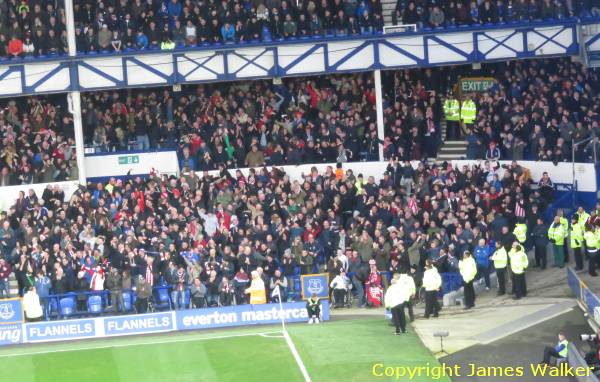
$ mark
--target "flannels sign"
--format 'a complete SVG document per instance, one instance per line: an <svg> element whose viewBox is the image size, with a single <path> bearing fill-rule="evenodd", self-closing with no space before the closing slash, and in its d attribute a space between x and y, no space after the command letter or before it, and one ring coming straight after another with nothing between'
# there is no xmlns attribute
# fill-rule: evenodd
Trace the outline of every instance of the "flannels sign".
<svg viewBox="0 0 600 382"><path fill-rule="evenodd" d="M31 323L26 325L27 342L40 342L75 339L90 338L96 337L96 323L94 319L85 319L81 320L57 321L51 322Z"/></svg>
<svg viewBox="0 0 600 382"><path fill-rule="evenodd" d="M104 319L104 334L108 336L119 335L153 333L169 331L175 330L173 318L171 312L166 312L162 313L119 317L109 317Z"/></svg>

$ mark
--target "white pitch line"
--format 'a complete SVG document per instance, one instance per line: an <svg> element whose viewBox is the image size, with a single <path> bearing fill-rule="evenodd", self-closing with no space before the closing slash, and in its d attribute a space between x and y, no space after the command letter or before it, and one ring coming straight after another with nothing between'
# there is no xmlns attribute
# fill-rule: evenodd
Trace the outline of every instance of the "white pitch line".
<svg viewBox="0 0 600 382"><path fill-rule="evenodd" d="M282 332L275 332L278 334L263 333L259 333L258 335L265 338L284 338L284 336L282 335L277 335L281 333Z"/></svg>
<svg viewBox="0 0 600 382"><path fill-rule="evenodd" d="M312 382L312 381L304 364L293 342L286 329L284 327L283 332L283 336L284 336L289 347L303 375L305 382Z"/></svg>
<svg viewBox="0 0 600 382"><path fill-rule="evenodd" d="M187 342L207 340L222 339L252 336L262 336L272 334L281 334L281 331L271 331L273 332L250 333L204 337L193 337L178 339L174 339L166 341L152 341L136 343L95 346L91 346L75 348L59 349L49 349L48 351L28 352L18 353L0 354L0 358L45 354L49 353L66 352L80 351L102 349L141 346L176 343L181 342Z"/></svg>

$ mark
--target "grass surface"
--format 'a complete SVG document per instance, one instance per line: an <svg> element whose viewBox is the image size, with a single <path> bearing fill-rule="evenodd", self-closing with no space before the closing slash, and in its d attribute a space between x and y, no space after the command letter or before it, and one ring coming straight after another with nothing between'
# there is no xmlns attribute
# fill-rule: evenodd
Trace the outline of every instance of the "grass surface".
<svg viewBox="0 0 600 382"><path fill-rule="evenodd" d="M0 369L7 381L16 382L49 381L72 382L134 382L243 381L286 382L303 381L302 374L277 326L261 326L252 328L225 330L214 332L187 332L156 336L127 337L79 342L31 345L0 349ZM410 328L408 335L392 336L393 329L382 319L328 321L319 325L296 324L288 326L288 330L313 382L391 380L372 376L371 372L374 362L391 366L434 366L439 364ZM426 376L411 380L420 382L429 381Z"/></svg>

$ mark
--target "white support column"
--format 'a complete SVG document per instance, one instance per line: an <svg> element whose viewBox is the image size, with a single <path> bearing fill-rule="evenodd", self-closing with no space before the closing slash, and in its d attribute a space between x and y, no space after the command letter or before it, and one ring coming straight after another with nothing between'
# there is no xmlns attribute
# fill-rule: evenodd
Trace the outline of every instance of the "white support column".
<svg viewBox="0 0 600 382"><path fill-rule="evenodd" d="M379 160L383 162L384 158L383 143L385 130L384 129L383 105L383 101L381 79L381 70L374 70L374 78L376 101L377 127L377 136L380 141L378 145L379 149Z"/></svg>
<svg viewBox="0 0 600 382"><path fill-rule="evenodd" d="M74 126L74 131L76 151L76 158L79 176L78 180L81 185L86 185L86 175L84 159L84 143L81 108L81 99L79 91L74 91L67 94L68 99L69 111L73 116ZM76 47L75 30L73 4L73 0L65 0L66 25L67 29L68 45L69 56L76 56Z"/></svg>

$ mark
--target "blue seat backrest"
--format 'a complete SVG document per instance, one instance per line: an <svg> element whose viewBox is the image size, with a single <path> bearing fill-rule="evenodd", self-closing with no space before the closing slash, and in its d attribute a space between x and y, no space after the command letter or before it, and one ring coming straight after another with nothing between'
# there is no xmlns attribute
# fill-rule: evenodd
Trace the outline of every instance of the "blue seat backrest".
<svg viewBox="0 0 600 382"><path fill-rule="evenodd" d="M60 309L61 314L67 316L72 315L74 312L75 305L73 299L69 297L64 298L60 299L59 303Z"/></svg>

